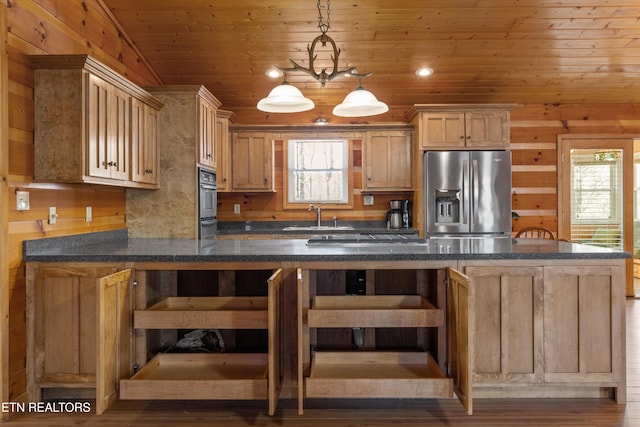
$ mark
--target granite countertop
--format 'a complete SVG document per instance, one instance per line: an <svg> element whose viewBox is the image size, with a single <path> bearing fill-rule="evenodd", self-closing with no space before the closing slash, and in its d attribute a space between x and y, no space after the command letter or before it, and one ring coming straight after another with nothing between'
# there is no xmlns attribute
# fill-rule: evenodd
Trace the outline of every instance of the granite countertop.
<svg viewBox="0 0 640 427"><path fill-rule="evenodd" d="M561 259L616 259L631 258L631 253L599 247L552 240L495 238L431 239L422 244L393 243L389 244L322 245L309 246L306 239L260 240L203 240L160 238L127 238L127 229L28 241L23 242L23 261L28 262L32 261L49 262L283 262L336 261L394 261L466 260Z"/></svg>

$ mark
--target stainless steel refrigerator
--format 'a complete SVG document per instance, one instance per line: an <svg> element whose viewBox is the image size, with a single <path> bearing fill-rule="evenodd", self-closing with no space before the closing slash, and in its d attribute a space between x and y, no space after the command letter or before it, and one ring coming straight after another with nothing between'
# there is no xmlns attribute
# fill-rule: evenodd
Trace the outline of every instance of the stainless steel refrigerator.
<svg viewBox="0 0 640 427"><path fill-rule="evenodd" d="M511 231L511 151L430 151L425 153L425 171L424 175L425 185L425 233L427 237L472 236L490 236L494 237L509 236Z"/></svg>

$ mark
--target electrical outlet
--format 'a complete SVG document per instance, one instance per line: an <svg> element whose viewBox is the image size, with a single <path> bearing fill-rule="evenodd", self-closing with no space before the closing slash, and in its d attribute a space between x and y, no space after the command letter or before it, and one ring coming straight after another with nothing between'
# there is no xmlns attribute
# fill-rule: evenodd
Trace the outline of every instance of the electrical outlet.
<svg viewBox="0 0 640 427"><path fill-rule="evenodd" d="M29 194L29 192L25 191L16 191L16 209L19 211L25 211L30 209Z"/></svg>
<svg viewBox="0 0 640 427"><path fill-rule="evenodd" d="M86 212L85 221L87 222L91 222L92 220L92 208L91 206L87 206L86 208Z"/></svg>
<svg viewBox="0 0 640 427"><path fill-rule="evenodd" d="M57 220L57 214L56 207L50 207L49 210L49 221L48 219L49 224L56 224Z"/></svg>
<svg viewBox="0 0 640 427"><path fill-rule="evenodd" d="M240 204L234 204L234 214L240 214Z"/></svg>
<svg viewBox="0 0 640 427"><path fill-rule="evenodd" d="M366 206L373 206L374 202L374 195L370 194L368 195L364 195L363 198L363 204Z"/></svg>

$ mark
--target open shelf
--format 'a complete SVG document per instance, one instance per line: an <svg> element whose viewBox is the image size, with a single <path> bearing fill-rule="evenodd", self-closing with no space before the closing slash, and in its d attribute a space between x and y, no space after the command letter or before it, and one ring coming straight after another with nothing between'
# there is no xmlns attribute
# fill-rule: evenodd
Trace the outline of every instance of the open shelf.
<svg viewBox="0 0 640 427"><path fill-rule="evenodd" d="M308 312L308 326L318 328L365 327L440 327L445 325L444 311L435 307L421 295L360 295L358 296L314 296L312 306Z"/></svg>
<svg viewBox="0 0 640 427"><path fill-rule="evenodd" d="M453 380L445 376L429 353L421 352L377 352L316 352L313 357L310 374L305 380L305 396L311 398L414 398L451 397L453 393Z"/></svg>
<svg viewBox="0 0 640 427"><path fill-rule="evenodd" d="M120 381L120 399L224 399L228 400L245 399L267 399L268 354L195 353L197 354L158 354L130 379Z"/></svg>
<svg viewBox="0 0 640 427"><path fill-rule="evenodd" d="M178 328L188 329L209 328L213 325L220 329L266 329L268 325L267 297L169 297L144 310L135 310L134 315L134 329L149 329Z"/></svg>

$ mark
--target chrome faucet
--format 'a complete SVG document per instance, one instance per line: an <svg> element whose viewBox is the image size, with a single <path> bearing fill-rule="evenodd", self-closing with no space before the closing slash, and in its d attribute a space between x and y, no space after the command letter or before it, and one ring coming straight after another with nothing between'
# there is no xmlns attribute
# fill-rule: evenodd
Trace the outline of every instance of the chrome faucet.
<svg viewBox="0 0 640 427"><path fill-rule="evenodd" d="M321 203L316 206L315 206L312 204L310 204L308 210L316 212L317 218L317 226L320 227L321 227L321 207L322 203Z"/></svg>

